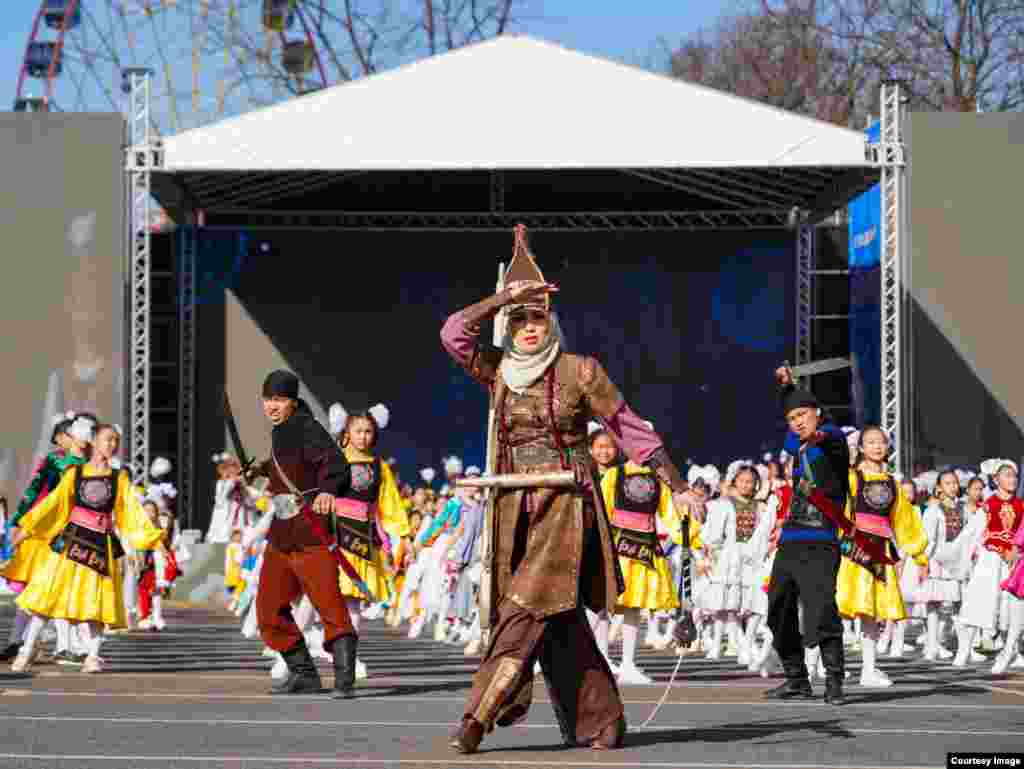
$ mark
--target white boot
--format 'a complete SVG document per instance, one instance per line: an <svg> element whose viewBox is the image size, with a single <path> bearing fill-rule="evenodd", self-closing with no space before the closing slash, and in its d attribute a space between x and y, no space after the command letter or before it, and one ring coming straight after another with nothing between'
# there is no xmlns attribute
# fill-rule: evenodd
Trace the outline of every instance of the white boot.
<svg viewBox="0 0 1024 769"><path fill-rule="evenodd" d="M355 676L356 680L365 680L368 676L367 669L364 663L357 657L355 667Z"/></svg>
<svg viewBox="0 0 1024 769"><path fill-rule="evenodd" d="M904 642L906 625L905 621L894 622L894 628L892 634L892 639L889 648L889 657L892 659L899 659L903 658L905 650Z"/></svg>
<svg viewBox="0 0 1024 769"><path fill-rule="evenodd" d="M892 685L891 679L882 671L877 668L877 653L875 640L866 633L862 637L862 664L860 680L860 686L867 688L885 688Z"/></svg>
<svg viewBox="0 0 1024 769"><path fill-rule="evenodd" d="M805 649L805 665L807 669L809 678L813 681L817 677L819 677L819 669L820 647L814 647ZM825 678L822 674L820 677Z"/></svg>
<svg viewBox="0 0 1024 769"><path fill-rule="evenodd" d="M973 650L973 643L976 629L972 626L960 625L958 629L958 649L952 665L959 668L965 667Z"/></svg>
<svg viewBox="0 0 1024 769"><path fill-rule="evenodd" d="M719 660L722 656L722 639L724 631L724 621L720 619L715 619L713 623L713 634L709 649L707 653L706 658L710 660Z"/></svg>

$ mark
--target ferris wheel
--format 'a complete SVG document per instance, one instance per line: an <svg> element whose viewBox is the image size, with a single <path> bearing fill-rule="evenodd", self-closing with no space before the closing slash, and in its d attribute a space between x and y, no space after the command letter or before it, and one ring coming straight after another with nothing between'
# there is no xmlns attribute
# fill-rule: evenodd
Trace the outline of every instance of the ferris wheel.
<svg viewBox="0 0 1024 769"><path fill-rule="evenodd" d="M311 4L293 0L39 0L17 83L14 111L126 111L130 71L142 68L151 71L151 117L157 135L170 135L327 86L330 81L321 58L323 22L311 17Z"/></svg>

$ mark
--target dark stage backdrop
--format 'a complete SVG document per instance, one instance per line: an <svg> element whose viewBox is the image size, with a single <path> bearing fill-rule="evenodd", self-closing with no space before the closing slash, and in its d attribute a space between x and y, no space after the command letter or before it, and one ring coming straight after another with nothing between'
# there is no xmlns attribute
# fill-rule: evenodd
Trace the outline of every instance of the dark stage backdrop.
<svg viewBox="0 0 1024 769"><path fill-rule="evenodd" d="M226 288L229 307L226 333L217 334L217 322L201 326L202 359L214 359L226 337L229 380L243 436L259 452L267 438L256 401L262 374L282 360L300 375L320 409L338 400L351 412L382 402L390 408L393 420L381 439L380 453L398 458L402 476L408 480L452 452L483 466L487 395L445 355L438 334L447 315L494 292L498 263L511 257L513 234L307 233L275 231L247 233L246 257L239 263L227 242L221 262L199 270L213 276L201 312L215 315L216 293ZM775 398L772 371L792 350L794 321L794 261L792 233L769 231L738 233L534 233L531 243L546 277L562 287L556 302L570 350L598 357L635 411L654 423L677 462L724 463L742 454L753 456L779 447L783 429ZM249 330L233 332L233 315L245 316ZM216 420L216 398L199 403ZM207 262L219 257L204 249Z"/></svg>

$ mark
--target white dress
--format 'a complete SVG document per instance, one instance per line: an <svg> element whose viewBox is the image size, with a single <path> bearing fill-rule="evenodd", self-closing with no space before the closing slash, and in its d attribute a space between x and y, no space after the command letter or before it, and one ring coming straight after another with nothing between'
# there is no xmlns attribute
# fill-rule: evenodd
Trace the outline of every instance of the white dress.
<svg viewBox="0 0 1024 769"><path fill-rule="evenodd" d="M927 578L922 577L923 569L911 558L907 558L900 581L900 590L906 603L915 604L914 616L918 616L917 605L955 600L946 596L960 593L958 589L950 591L945 589L943 583L949 580L939 578L942 573L942 567L936 562L936 555L945 543L946 533L945 513L939 504L932 503L925 511L922 517L922 523L928 543L924 552L929 562L929 574Z"/></svg>
<svg viewBox="0 0 1024 769"><path fill-rule="evenodd" d="M740 610L742 589L741 550L736 540L736 512L731 500L719 498L707 503L707 518L701 533L702 540L711 557L711 571L702 595L702 608L709 612L736 611Z"/></svg>
<svg viewBox="0 0 1024 769"><path fill-rule="evenodd" d="M763 589L763 568L766 558L769 537L776 516L778 501L774 495L766 501L758 503L758 517L755 529L750 539L744 543L740 543L740 549L742 565L742 579L741 612L766 616L768 608L767 594Z"/></svg>
<svg viewBox="0 0 1024 769"><path fill-rule="evenodd" d="M969 559L973 553L977 555L970 577L963 591L962 604L959 616L961 624L990 631L1005 630L1009 627L1011 611L1024 611L1024 602L999 588L1000 582L1008 577L1010 570L999 554L984 547L984 539L987 528L988 514L984 508L980 508L962 533L967 535L962 545L966 548Z"/></svg>

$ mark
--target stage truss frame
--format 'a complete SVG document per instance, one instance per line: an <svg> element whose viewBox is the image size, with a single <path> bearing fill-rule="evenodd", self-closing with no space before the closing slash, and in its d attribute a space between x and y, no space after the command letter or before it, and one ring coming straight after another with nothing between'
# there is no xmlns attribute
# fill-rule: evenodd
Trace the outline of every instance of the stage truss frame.
<svg viewBox="0 0 1024 769"><path fill-rule="evenodd" d="M420 212L286 211L252 208L218 208L216 229L322 229L326 230L479 232L507 229L520 222L537 231L697 231L795 228L797 261L796 364L811 363L812 339L815 225L847 202L828 193L810 210L751 209L711 211L642 211L506 212L504 172L495 169L491 176L489 212ZM899 82L883 84L881 142L868 146L869 157L882 176L882 292L882 398L883 426L895 446L892 464L900 470L912 453L906 444L901 371L906 343L902 333L904 267L905 155L901 116L903 98ZM150 233L148 228L152 171L162 169L162 153L148 131L149 82L146 73L131 79L132 128L128 168L131 182L132 348L131 436L133 473L144 473L148 466ZM195 449L195 317L197 240L194 231L183 233L179 316L181 341L179 429L179 492L183 506L193 501ZM279 190L279 182L272 178L258 187L265 199ZM326 186L340 175L323 173L320 181L306 178L305 185ZM652 177L667 186L678 186L683 177L671 174ZM187 231L204 218L202 211L189 210ZM263 221L226 224L233 215ZM726 203L736 202L736 188L728 189ZM767 192L753 185L744 197ZM714 180L704 180L703 189Z"/></svg>

